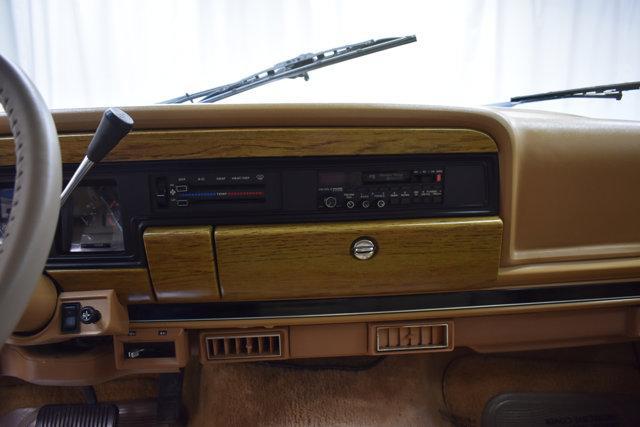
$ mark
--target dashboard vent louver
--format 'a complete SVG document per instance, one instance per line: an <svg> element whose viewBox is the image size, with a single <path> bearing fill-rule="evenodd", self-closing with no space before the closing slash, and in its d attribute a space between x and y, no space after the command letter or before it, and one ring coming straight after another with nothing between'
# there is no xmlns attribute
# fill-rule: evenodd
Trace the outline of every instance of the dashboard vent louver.
<svg viewBox="0 0 640 427"><path fill-rule="evenodd" d="M422 324L392 325L376 326L375 330L376 332L375 350L377 353L400 352L426 351L447 350L453 348L452 343L451 326L447 323L438 323L436 324Z"/></svg>
<svg viewBox="0 0 640 427"><path fill-rule="evenodd" d="M271 359L283 357L283 338L281 333L265 333L253 334L217 335L207 334L204 340L207 360L214 361L248 360L269 358Z"/></svg>

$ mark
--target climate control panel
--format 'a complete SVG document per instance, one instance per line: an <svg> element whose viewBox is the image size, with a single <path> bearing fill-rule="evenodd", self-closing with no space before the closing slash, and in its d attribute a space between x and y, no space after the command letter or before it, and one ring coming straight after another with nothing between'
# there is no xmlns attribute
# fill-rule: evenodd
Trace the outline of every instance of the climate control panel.
<svg viewBox="0 0 640 427"><path fill-rule="evenodd" d="M222 172L192 171L188 173L176 173L152 177L151 189L154 207L160 212L165 211L196 212L214 212L274 207L279 201L279 177L277 173L267 172L260 170L235 170Z"/></svg>
<svg viewBox="0 0 640 427"><path fill-rule="evenodd" d="M155 202L160 207L186 207L193 204L216 204L222 202L265 201L265 187L266 177L263 172L244 172L242 173L202 174L193 175L185 174L159 177L155 177Z"/></svg>

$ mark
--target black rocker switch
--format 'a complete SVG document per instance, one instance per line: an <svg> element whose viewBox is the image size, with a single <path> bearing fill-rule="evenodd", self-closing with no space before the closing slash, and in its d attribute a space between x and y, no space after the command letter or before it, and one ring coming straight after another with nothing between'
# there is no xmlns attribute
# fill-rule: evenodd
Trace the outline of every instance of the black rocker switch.
<svg viewBox="0 0 640 427"><path fill-rule="evenodd" d="M63 303L61 306L61 333L74 333L78 332L79 328L80 303Z"/></svg>
<svg viewBox="0 0 640 427"><path fill-rule="evenodd" d="M90 306L84 306L80 311L80 321L84 324L92 324L97 322L101 319L101 315L99 311Z"/></svg>

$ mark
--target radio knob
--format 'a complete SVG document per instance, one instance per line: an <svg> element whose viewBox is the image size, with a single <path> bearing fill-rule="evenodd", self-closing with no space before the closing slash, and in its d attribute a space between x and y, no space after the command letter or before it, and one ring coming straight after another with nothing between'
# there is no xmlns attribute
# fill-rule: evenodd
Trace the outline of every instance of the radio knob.
<svg viewBox="0 0 640 427"><path fill-rule="evenodd" d="M331 196L324 198L324 203L327 208L335 208L337 204L337 201L336 197L332 196Z"/></svg>
<svg viewBox="0 0 640 427"><path fill-rule="evenodd" d="M370 207L370 202L367 200L363 200L361 204L364 209L365 207L365 209Z"/></svg>

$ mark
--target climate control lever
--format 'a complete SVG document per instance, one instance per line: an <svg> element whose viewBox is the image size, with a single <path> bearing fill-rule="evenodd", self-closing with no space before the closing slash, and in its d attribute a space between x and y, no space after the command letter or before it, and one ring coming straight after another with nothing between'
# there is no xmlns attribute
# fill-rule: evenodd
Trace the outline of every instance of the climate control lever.
<svg viewBox="0 0 640 427"><path fill-rule="evenodd" d="M123 111L117 108L109 108L104 113L97 129L90 143L84 158L61 194L61 208L65 203L70 195L89 171L90 171L94 164L99 162L129 133L133 126L134 122L132 118Z"/></svg>

